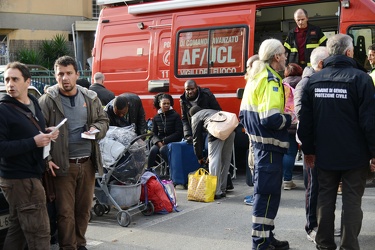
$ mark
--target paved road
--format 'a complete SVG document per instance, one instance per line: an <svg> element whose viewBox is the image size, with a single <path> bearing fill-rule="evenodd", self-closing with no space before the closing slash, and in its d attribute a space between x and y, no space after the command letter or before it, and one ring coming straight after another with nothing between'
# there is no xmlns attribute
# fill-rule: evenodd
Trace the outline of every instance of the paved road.
<svg viewBox="0 0 375 250"><path fill-rule="evenodd" d="M228 194L227 198L222 199L218 202L204 203L187 201L187 190L177 190L178 202L180 212L175 212L165 215L144 216L140 213L132 215L132 223L127 227L120 227L115 219L116 211L112 211L101 217L94 215L87 232L88 244L87 249L108 249L112 250L119 249L201 249L251 249L251 219L252 207L243 204L243 197L251 193L252 189L245 184L245 176L240 174L234 182L235 187L234 191ZM275 222L276 228L276 238L289 241L291 249L309 250L315 249L315 245L307 240L304 228L305 221L304 200L304 191L301 173L297 171L294 178L299 188L289 191L283 191L280 208ZM375 194L375 188L366 188L363 200L364 219L360 239L361 250L373 250L375 245L375 216L374 212ZM336 224L338 228L341 209L341 195L337 200ZM335 238L338 244L339 238Z"/></svg>

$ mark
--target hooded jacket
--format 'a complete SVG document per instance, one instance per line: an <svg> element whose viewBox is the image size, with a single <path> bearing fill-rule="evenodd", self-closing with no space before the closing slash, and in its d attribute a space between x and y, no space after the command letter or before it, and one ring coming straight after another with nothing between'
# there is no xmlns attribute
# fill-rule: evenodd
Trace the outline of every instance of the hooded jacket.
<svg viewBox="0 0 375 250"><path fill-rule="evenodd" d="M202 159L203 157L205 134L207 133L209 143L210 142L218 139L212 135L207 131L207 127L209 122L209 118L216 113L220 111L219 110L207 109L203 109L195 113L191 118L191 123L193 140L194 152L198 159Z"/></svg>
<svg viewBox="0 0 375 250"><path fill-rule="evenodd" d="M359 68L355 60L343 55L333 55L324 60L324 65L322 70L312 75L304 89L301 104L299 129L297 130L298 136L302 143L302 149L305 155L316 155L315 166L327 170L346 170L368 166L370 158L375 158L375 90L371 77Z"/></svg>
<svg viewBox="0 0 375 250"><path fill-rule="evenodd" d="M215 97L210 90L206 88L202 88L198 87L198 90L197 105L203 109L205 109L222 110L218 102ZM180 96L181 116L183 127L184 137L193 135L192 134L191 123L191 118L189 114L189 111L192 106L190 102L187 99L185 93L184 94Z"/></svg>
<svg viewBox="0 0 375 250"><path fill-rule="evenodd" d="M41 178L42 174L46 169L46 162L43 158L43 147L37 147L34 137L41 132L39 130L26 115L17 110L13 105L15 105L28 113L32 114L31 110L26 106L8 95L4 95L0 100L0 176L7 179ZM35 106L35 116L34 116L43 132L45 132L45 121L37 100L35 97L29 94L28 96Z"/></svg>
<svg viewBox="0 0 375 250"><path fill-rule="evenodd" d="M100 132L96 134L96 140L91 140L92 146L92 152L91 159L95 168L102 174L102 166L101 155L99 147L98 140L104 138L109 127L108 120L101 105L101 103L95 92L87 89L78 85L77 86L77 90L82 93L85 99L87 107L87 114L88 120L87 122L88 128L93 127L97 128ZM46 93L38 99L45 118L47 126L55 126L65 118L64 111L62 104L61 97L59 93L59 87L58 84L48 88ZM55 143L52 144L51 152L52 160L60 168L53 171L59 176L67 175L69 168L69 163L68 126L66 122L59 130L60 134Z"/></svg>

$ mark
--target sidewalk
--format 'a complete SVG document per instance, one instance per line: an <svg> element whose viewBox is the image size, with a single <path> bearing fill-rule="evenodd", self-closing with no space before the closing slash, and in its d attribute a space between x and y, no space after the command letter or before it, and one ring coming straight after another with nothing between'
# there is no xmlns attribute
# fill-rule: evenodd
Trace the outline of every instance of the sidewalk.
<svg viewBox="0 0 375 250"><path fill-rule="evenodd" d="M245 176L240 174L234 181L234 191L227 193L227 197L211 203L204 203L187 201L187 190L177 190L179 212L175 212L165 215L144 216L139 213L132 215L132 223L127 227L122 227L117 224L116 218L116 210L99 217L95 215L89 226L86 236L88 240L88 249L183 249L232 249L251 249L251 225L252 207L243 204L243 198L252 193L252 189L245 184ZM304 228L305 223L304 194L303 182L301 173L296 173L293 178L298 187L289 191L282 190L282 197L279 211L275 221L275 231L277 239L290 241L290 249L310 250L316 249L314 244L307 240ZM374 211L375 189L371 187L366 189L363 199L363 206L364 216L362 230L359 238L361 250L373 250L375 243L375 218ZM337 196L336 227L339 227L339 221L341 210L341 196ZM339 244L339 236L335 240Z"/></svg>

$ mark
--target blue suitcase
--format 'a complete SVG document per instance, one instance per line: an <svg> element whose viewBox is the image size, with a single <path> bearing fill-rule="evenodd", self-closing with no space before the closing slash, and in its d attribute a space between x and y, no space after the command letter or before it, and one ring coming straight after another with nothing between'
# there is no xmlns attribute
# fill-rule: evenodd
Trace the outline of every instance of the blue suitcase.
<svg viewBox="0 0 375 250"><path fill-rule="evenodd" d="M194 152L193 145L189 144L185 141L179 142L173 142L168 144L169 152L169 161L170 175L172 180L175 185L187 185L188 181L188 174L197 170L200 166Z"/></svg>

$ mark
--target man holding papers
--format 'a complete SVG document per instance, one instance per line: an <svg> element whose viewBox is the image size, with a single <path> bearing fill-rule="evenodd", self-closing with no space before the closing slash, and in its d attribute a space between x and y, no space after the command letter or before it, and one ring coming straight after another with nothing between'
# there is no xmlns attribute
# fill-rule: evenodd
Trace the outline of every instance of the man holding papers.
<svg viewBox="0 0 375 250"><path fill-rule="evenodd" d="M30 85L31 75L26 65L18 62L8 63L5 69L4 78L7 94L1 98L0 103L0 185L5 197L9 204L9 220L10 224L7 236L4 243L4 249L23 249L27 243L29 250L35 249L50 250L50 229L46 204L46 196L42 185L41 178L46 168L45 161L43 155L43 147L49 145L51 141L57 138L59 132L49 133L54 128L45 128L45 122L37 100L33 95L28 94L28 86Z"/></svg>
<svg viewBox="0 0 375 250"><path fill-rule="evenodd" d="M95 170L101 170L101 157L97 140L102 139L105 135L108 129L108 119L105 114L96 93L80 86L76 84L79 74L77 70L77 65L74 59L68 56L64 56L57 59L54 66L56 80L58 84L48 88L46 93L39 100L47 124L57 124L67 117L66 123L60 129L60 136L52 146L51 153L52 157L49 162L49 166L52 171L56 164L59 168L52 173L56 176L55 180L57 217L58 239L60 249L86 249L86 242L85 235L89 219L94 189L95 175ZM86 139L86 135L93 136L93 139Z"/></svg>

